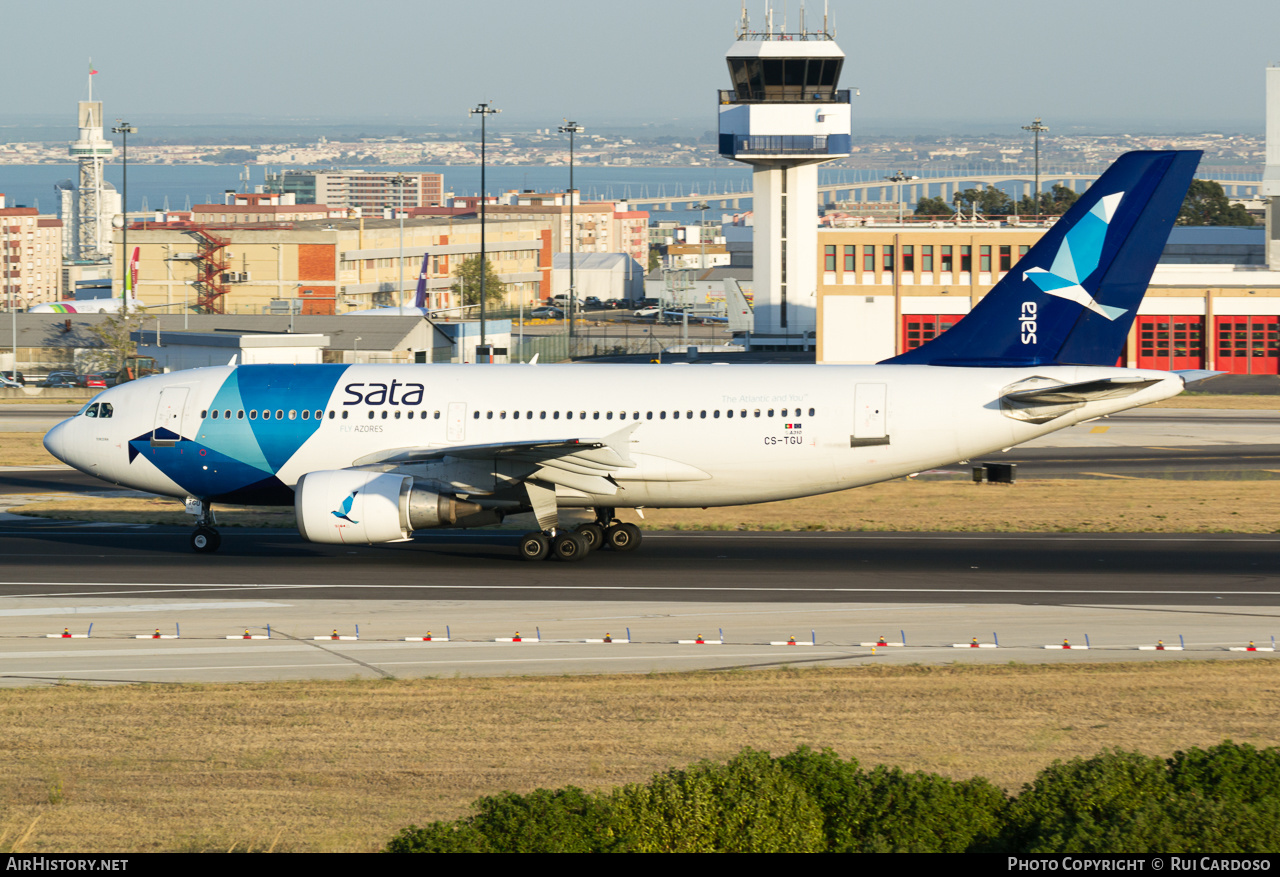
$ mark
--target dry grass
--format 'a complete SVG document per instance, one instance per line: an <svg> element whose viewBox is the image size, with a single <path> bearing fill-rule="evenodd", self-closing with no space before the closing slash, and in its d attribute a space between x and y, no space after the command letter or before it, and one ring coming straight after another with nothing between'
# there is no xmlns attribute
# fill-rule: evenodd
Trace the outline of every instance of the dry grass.
<svg viewBox="0 0 1280 877"><path fill-rule="evenodd" d="M1209 746L1227 738L1260 746L1277 745L1274 710L1279 662L1257 661L1068 666L875 667L660 675L88 688L75 686L0 691L0 749L6 769L0 788L1 833L27 851L226 849L375 850L403 825L464 815L471 801L484 794L566 785L605 789L703 758L724 759L746 745L780 754L802 745L829 747L866 765L885 763L959 778L983 775L1013 791L1054 759L1090 755L1112 746L1163 756L1192 745Z"/></svg>
<svg viewBox="0 0 1280 877"><path fill-rule="evenodd" d="M643 520L630 510L620 510L620 516L652 530L759 530L985 532L1141 532L1168 533L1219 532L1280 533L1280 520L1275 513L1275 482L1267 481L1062 480L1025 481L1014 486L978 485L961 481L914 481L905 479L834 494L760 505L706 509L645 509ZM192 523L179 501L153 498L105 499L87 497L25 506L11 510L21 514L60 519L180 525ZM217 508L219 526L297 526L292 508L221 507Z"/></svg>
<svg viewBox="0 0 1280 877"><path fill-rule="evenodd" d="M33 466L62 465L58 460L50 455L43 446L44 433L0 432L0 466Z"/></svg>
<svg viewBox="0 0 1280 877"><path fill-rule="evenodd" d="M1023 481L1014 486L903 479L844 492L784 502L708 510L686 509L645 510L644 524L650 529L1050 532L1231 532L1272 533L1280 528L1275 506L1276 485L1271 481L1172 481L1149 479Z"/></svg>
<svg viewBox="0 0 1280 877"><path fill-rule="evenodd" d="M1151 408L1214 409L1239 410L1268 410L1280 412L1280 395L1220 395L1185 393L1176 397L1145 406Z"/></svg>

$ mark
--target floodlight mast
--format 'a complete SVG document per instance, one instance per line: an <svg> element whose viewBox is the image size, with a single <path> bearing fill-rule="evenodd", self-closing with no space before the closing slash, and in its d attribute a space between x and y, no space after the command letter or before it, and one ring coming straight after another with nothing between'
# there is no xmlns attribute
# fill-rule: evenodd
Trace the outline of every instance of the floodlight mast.
<svg viewBox="0 0 1280 877"><path fill-rule="evenodd" d="M486 165L486 125L487 115L499 114L502 110L493 107L491 101L481 103L469 111L469 115L479 115L481 119L481 160L480 227L481 233L479 273L480 277L480 347L487 349L485 313L486 298L485 279L487 265L485 227L486 212L485 210L486 194L485 169Z"/></svg>

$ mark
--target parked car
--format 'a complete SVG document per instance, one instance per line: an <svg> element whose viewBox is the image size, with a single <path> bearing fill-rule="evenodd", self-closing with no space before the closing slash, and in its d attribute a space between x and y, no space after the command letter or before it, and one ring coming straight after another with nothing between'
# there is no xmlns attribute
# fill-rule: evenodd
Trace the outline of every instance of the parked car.
<svg viewBox="0 0 1280 877"><path fill-rule="evenodd" d="M9 370L0 372L5 378L11 381L15 381L20 386L25 386L26 382L23 373Z"/></svg>
<svg viewBox="0 0 1280 877"><path fill-rule="evenodd" d="M603 303L597 296L588 296L583 301L584 307L590 309L599 309L604 307Z"/></svg>
<svg viewBox="0 0 1280 877"><path fill-rule="evenodd" d="M68 379L65 375L54 374L47 377L36 386L46 388L65 388L70 389L77 388L77 384L73 381Z"/></svg>
<svg viewBox="0 0 1280 877"><path fill-rule="evenodd" d="M100 374L88 374L83 376L83 381L82 386L89 388L101 388L105 389L107 385L105 377Z"/></svg>
<svg viewBox="0 0 1280 877"><path fill-rule="evenodd" d="M22 385L0 374L0 389L10 389L21 388Z"/></svg>
<svg viewBox="0 0 1280 877"><path fill-rule="evenodd" d="M530 313L532 318L541 319L560 319L564 317L564 311L557 307L545 306L533 309Z"/></svg>
<svg viewBox="0 0 1280 877"><path fill-rule="evenodd" d="M64 380L76 386L81 387L85 386L82 376L70 371L55 371L46 375L46 380L56 378Z"/></svg>

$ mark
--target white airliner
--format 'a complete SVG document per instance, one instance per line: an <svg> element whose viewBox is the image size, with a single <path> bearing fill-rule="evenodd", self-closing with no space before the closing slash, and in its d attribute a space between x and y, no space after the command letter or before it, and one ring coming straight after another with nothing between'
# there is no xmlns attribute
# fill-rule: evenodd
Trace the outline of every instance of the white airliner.
<svg viewBox="0 0 1280 877"><path fill-rule="evenodd" d="M110 295L101 298L79 299L54 303L44 303L31 307L27 313L38 314L47 313L70 314L116 314L124 310L132 311L143 307L133 295L133 291L136 287L140 248L135 247L130 260L129 269L124 281L125 287L124 295L121 299Z"/></svg>
<svg viewBox="0 0 1280 877"><path fill-rule="evenodd" d="M321 544L402 542L422 528L485 526L513 513L533 511L540 528L518 540L522 558L576 560L601 545L625 552L639 546L639 530L615 518L617 508L726 506L801 497L852 488L991 453L1086 420L1174 396L1185 387L1180 374L1114 366L1198 160L1199 152L1143 152L1124 155L961 322L929 344L872 366L691 365L658 371L651 365L270 365L206 368L155 376L109 389L46 435L45 445L55 457L109 482L185 500L198 521L191 542L197 552L218 549L213 503L294 504L302 536ZM559 525L560 508L594 509L596 521L571 530Z"/></svg>
<svg viewBox="0 0 1280 877"><path fill-rule="evenodd" d="M31 307L28 312L34 314L46 313L69 314L113 314L120 313L125 307L125 301L119 298L111 297L103 297L41 304ZM136 298L128 298L127 303L127 310L134 311L144 307Z"/></svg>

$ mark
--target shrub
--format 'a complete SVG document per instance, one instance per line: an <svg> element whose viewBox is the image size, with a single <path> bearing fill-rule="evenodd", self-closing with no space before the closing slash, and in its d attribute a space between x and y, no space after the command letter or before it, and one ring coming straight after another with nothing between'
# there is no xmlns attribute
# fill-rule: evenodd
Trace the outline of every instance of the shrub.
<svg viewBox="0 0 1280 877"><path fill-rule="evenodd" d="M631 784L616 791L611 798L619 830L629 850L648 852L804 852L825 850L822 815L817 806L768 754L747 749L723 765L705 762L659 775L647 784Z"/></svg>
<svg viewBox="0 0 1280 877"><path fill-rule="evenodd" d="M1117 750L1090 758L1055 763L1040 772L1009 807L1007 824L997 843L997 851L1012 853L1129 853L1176 852L1185 849L1177 818L1173 791L1162 759Z"/></svg>

